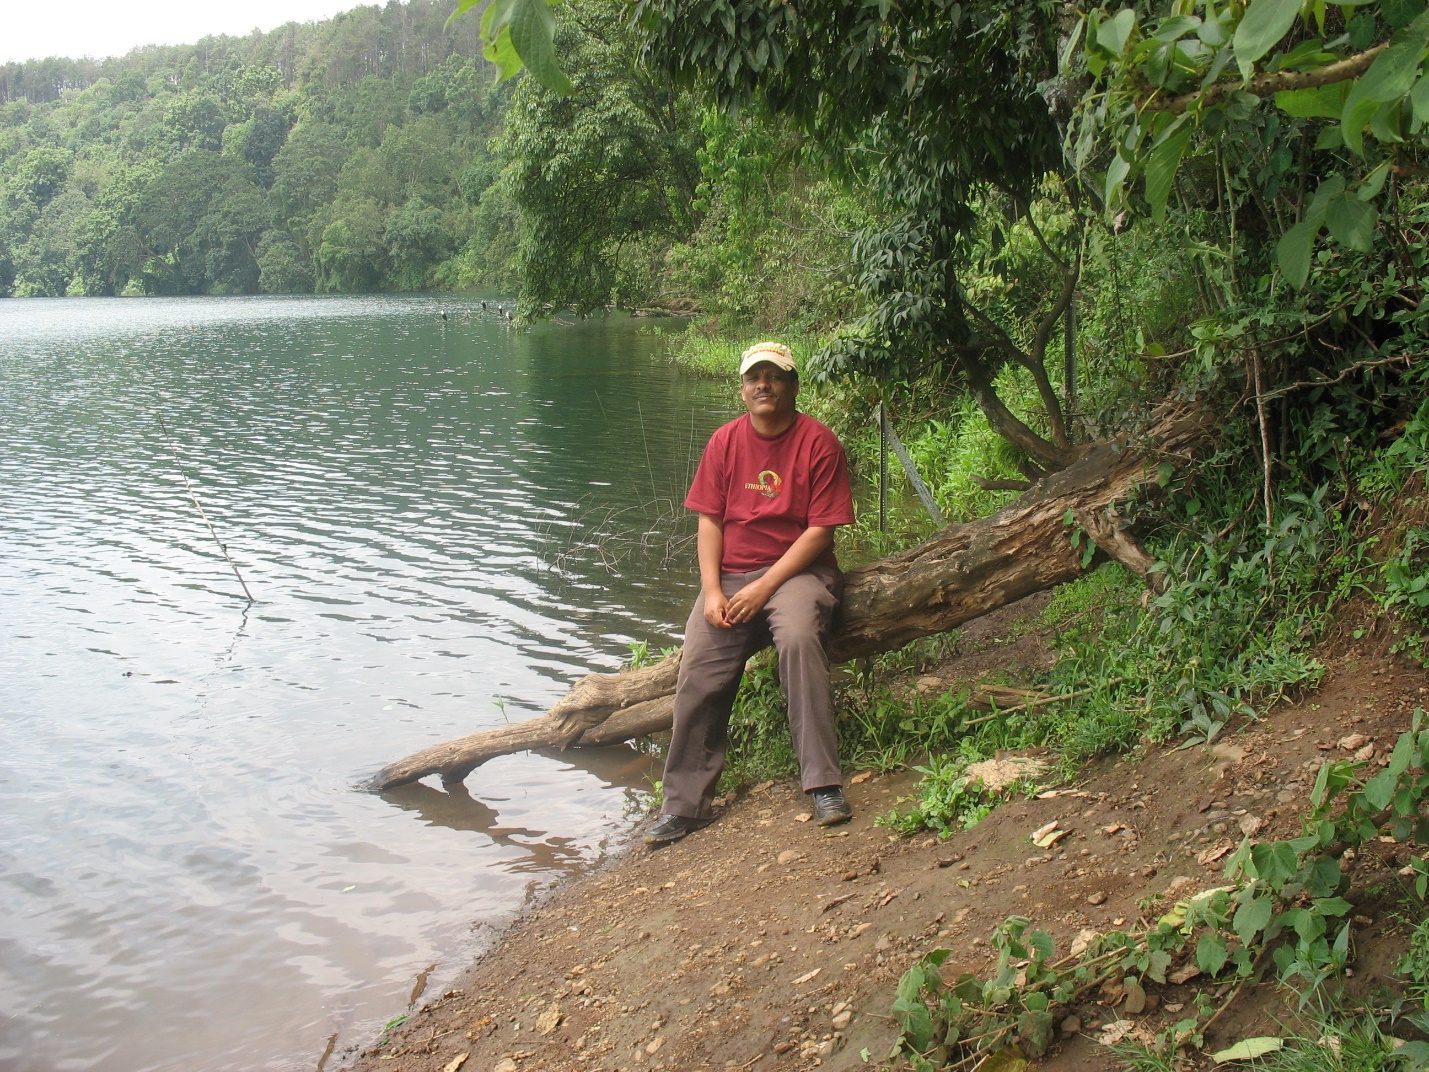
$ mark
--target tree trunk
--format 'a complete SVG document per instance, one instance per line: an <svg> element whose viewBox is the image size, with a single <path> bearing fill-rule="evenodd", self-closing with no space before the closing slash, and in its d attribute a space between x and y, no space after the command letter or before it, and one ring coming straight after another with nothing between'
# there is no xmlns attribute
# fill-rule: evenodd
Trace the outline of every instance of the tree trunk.
<svg viewBox="0 0 1429 1072"><path fill-rule="evenodd" d="M1066 516L1096 519L1139 490L1155 484L1157 462L1181 464L1210 437L1207 419L1199 410L1165 416L1142 439L1090 445L1069 467L1050 475L993 516L949 526L919 546L848 572L829 644L830 658L838 662L892 650L920 637L944 631L1031 594L1073 579L1083 572L1081 551L1071 546ZM610 744L670 728L679 651L654 666L612 674L591 674L581 680L543 716L518 724L476 733L423 750L382 769L370 785L382 790L437 773L448 783L461 781L476 767L493 757L529 749Z"/></svg>

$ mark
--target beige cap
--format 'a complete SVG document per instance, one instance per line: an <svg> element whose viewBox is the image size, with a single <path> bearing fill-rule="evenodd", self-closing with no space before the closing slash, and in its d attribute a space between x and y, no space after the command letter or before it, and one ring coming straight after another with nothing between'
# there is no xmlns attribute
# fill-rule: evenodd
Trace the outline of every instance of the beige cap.
<svg viewBox="0 0 1429 1072"><path fill-rule="evenodd" d="M757 343L742 353L739 373L741 377L755 365L767 361L786 371L798 373L797 364L789 348L778 342L768 341Z"/></svg>

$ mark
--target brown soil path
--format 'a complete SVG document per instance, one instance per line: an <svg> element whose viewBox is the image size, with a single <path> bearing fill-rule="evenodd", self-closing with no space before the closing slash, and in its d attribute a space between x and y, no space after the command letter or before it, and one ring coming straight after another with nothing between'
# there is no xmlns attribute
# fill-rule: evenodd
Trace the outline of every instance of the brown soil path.
<svg viewBox="0 0 1429 1072"><path fill-rule="evenodd" d="M827 831L801 820L807 800L788 782L762 786L732 801L716 824L657 852L633 845L609 866L566 887L516 924L460 985L421 1010L382 1042L349 1058L353 1072L613 1072L617 1070L781 1070L873 1068L887 1055L896 1033L887 1015L897 979L923 952L940 945L955 950L944 974L985 970L992 962L986 936L1008 914L1028 915L1065 949L1080 931L1135 924L1166 893L1177 899L1219 882L1223 857L1248 829L1259 839L1293 836L1319 763L1354 750L1380 760L1419 705L1429 704L1429 674L1361 649L1337 659L1320 689L1216 746L1160 751L1097 765L1052 795L1005 804L976 828L949 839L895 839L872 821L914 782L911 774L856 776L849 792L857 817L847 826ZM1373 918L1357 939L1362 975L1388 971L1399 936L1388 913L1363 898L1362 891L1394 884L1410 847L1387 844L1360 860L1354 891ZM1092 999L1076 1010L1082 1031L1062 1042L1045 1067L1061 1069L1116 1068L1111 1052L1097 1041L1123 1014ZM1269 985L1242 998L1213 1041L1220 1043L1271 1029L1278 999ZM1189 986L1155 988L1147 1014L1114 1031L1145 1030L1191 999ZM1071 832L1047 852L1033 847L1028 835L1054 819Z"/></svg>

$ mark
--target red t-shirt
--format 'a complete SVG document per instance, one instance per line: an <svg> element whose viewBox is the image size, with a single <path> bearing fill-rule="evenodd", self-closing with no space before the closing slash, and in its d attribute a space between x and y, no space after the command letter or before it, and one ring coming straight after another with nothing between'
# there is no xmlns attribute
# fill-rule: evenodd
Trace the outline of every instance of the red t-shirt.
<svg viewBox="0 0 1429 1072"><path fill-rule="evenodd" d="M725 521L722 566L724 572L746 572L773 565L808 527L852 524L854 516L848 469L843 447L830 428L800 412L792 425L777 437L758 434L747 414L715 430L706 448L684 506L692 510L721 518ZM818 561L830 565L836 564L831 547Z"/></svg>

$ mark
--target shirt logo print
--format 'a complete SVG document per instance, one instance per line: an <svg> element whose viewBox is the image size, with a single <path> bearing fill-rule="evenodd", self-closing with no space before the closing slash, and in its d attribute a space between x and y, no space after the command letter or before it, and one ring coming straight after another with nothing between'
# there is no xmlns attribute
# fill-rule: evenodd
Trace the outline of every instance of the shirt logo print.
<svg viewBox="0 0 1429 1072"><path fill-rule="evenodd" d="M780 493L783 481L777 472L770 470L763 470L758 475L759 479L758 483L748 483L744 485L745 489L758 491L761 495L767 498L774 498Z"/></svg>

